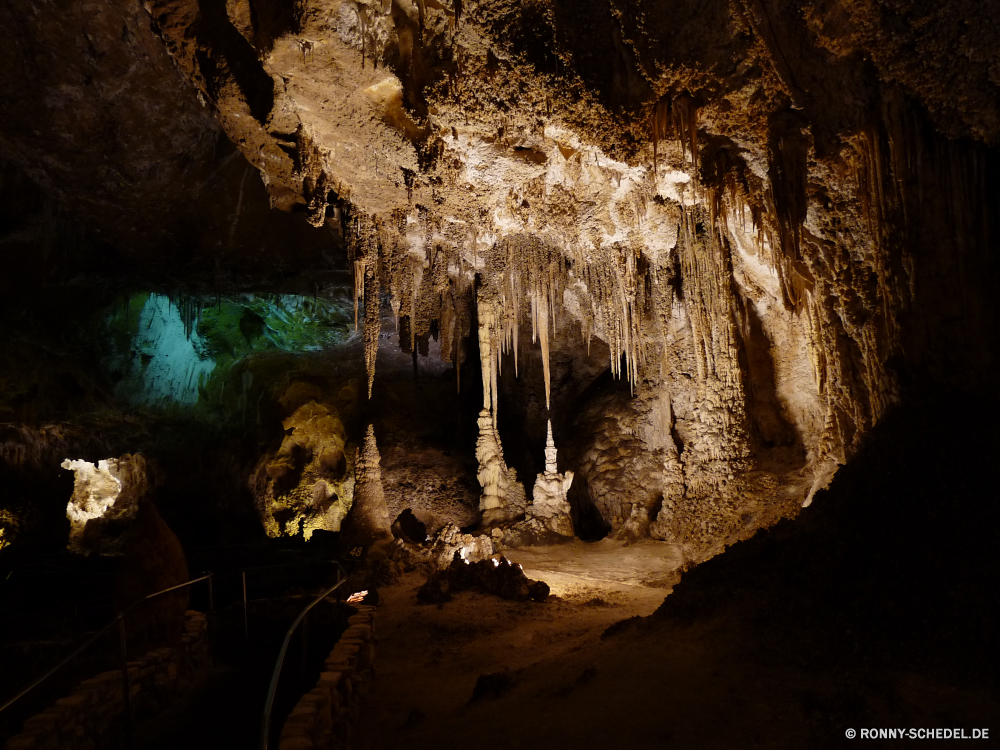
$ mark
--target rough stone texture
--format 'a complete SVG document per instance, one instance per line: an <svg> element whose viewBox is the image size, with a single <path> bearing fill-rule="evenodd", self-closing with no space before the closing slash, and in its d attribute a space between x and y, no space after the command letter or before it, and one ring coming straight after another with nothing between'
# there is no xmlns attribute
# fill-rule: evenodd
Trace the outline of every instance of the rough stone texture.
<svg viewBox="0 0 1000 750"><path fill-rule="evenodd" d="M375 648L377 641L375 634L375 607L370 605L357 605L358 613L349 618L349 624L328 656L315 688L305 693L291 711L282 728L278 746L279 750L326 750L344 746L350 735L351 725L357 720L360 701L367 692L370 680L374 678Z"/></svg>
<svg viewBox="0 0 1000 750"><path fill-rule="evenodd" d="M197 267L214 278L215 287L226 280L232 268L266 268L285 263L272 252L279 247L304 264L321 265L331 239L328 232L316 230L287 214L267 211L268 201L264 186L221 130L205 100L186 81L152 27L149 16L140 4L101 0L86 7L66 2L43 6L17 1L0 9L0 25L5 31L0 62L9 73L0 110L0 143L4 160L18 165L52 197L114 247L119 258L162 262L172 275L179 268ZM62 261L56 252L16 259L16 252L9 252L16 265L50 274Z"/></svg>
<svg viewBox="0 0 1000 750"><path fill-rule="evenodd" d="M449 566L432 572L417 594L417 601L423 604L442 604L451 600L454 593L469 590L478 590L507 599L524 601L530 599L543 603L550 593L549 586L542 581L528 579L519 564L513 564L503 556L493 557L473 562L467 561L462 554L456 553Z"/></svg>
<svg viewBox="0 0 1000 750"><path fill-rule="evenodd" d="M122 711L122 672L114 669L83 681L67 696L56 701L53 706L27 720L21 733L9 738L4 749L102 747L114 742ZM176 646L155 649L128 663L130 698L134 718L139 719L161 712L191 687L210 662L206 617L201 613L189 610L185 614L179 642Z"/></svg>
<svg viewBox="0 0 1000 750"><path fill-rule="evenodd" d="M515 519L525 510L525 495L523 486L517 480L516 470L507 466L504 461L499 437L490 412L484 409L481 413L478 421L480 432L476 445L476 454L479 465L477 476L483 488L483 492L480 507L482 514L482 524L487 527Z"/></svg>
<svg viewBox="0 0 1000 750"><path fill-rule="evenodd" d="M129 650L141 653L149 649L163 645L174 645L181 636L183 622L190 596L189 590L185 588L159 596L147 602L136 603L150 594L187 582L190 578L185 554L178 538L163 520L153 502L145 497L139 504L139 510L127 540L115 587L116 612L132 606L125 620Z"/></svg>
<svg viewBox="0 0 1000 750"><path fill-rule="evenodd" d="M533 490L532 501L525 512L528 519L538 519L548 530L560 535L570 537L574 535L571 516L571 508L566 496L573 480L573 472L558 473L557 468L557 450L553 443L551 421L548 425L545 453L545 471L537 475Z"/></svg>
<svg viewBox="0 0 1000 750"><path fill-rule="evenodd" d="M355 461L355 480L354 499L349 520L349 534L353 543L369 546L377 542L392 539L390 521L379 466L380 458L375 438L373 425L369 425L366 432L363 448L358 451Z"/></svg>
<svg viewBox="0 0 1000 750"><path fill-rule="evenodd" d="M67 516L70 520L70 535L67 547L73 552L107 554L120 553L130 527L136 516L140 501L149 489L146 462L141 454L127 454L121 457L101 460L96 465L87 461L66 459L62 464L62 468L75 471L74 492L67 506Z"/></svg>
<svg viewBox="0 0 1000 750"><path fill-rule="evenodd" d="M207 109L150 116L189 133L171 153L194 153L209 111L265 184L269 204L344 236L357 299L365 299L368 377L380 327L371 313L382 291L412 346L433 328L440 333L442 358L461 363L464 338L478 337L486 398L478 448L486 524L520 515L519 483L503 459L496 383L505 351L516 355L522 325L540 346L548 410L553 373L548 354L561 319L573 319L583 339L605 342L610 372L631 386L602 429L588 424L594 445L568 446L583 491L615 532L677 540L697 560L806 503L857 450L873 425L910 389L949 383L981 394L995 390L996 266L1000 76L999 9L966 2L946 7L924 0L810 0L790 6L771 0L660 0L442 3L309 0L294 5L148 0L142 13L109 0L94 13L41 11L20 2L7 11L5 28L21 29L7 68L22 72L0 129L18 161L102 224L119 205L131 217L145 212L144 191L104 188L102 207L88 197L68 159L82 144L67 119L73 101L87 102L84 114L111 111L116 82L165 82L177 90L138 96L107 130L132 134L147 103L201 98ZM104 151L89 149L84 160L107 183L136 183ZM199 185L172 164L162 178L176 191ZM149 159L129 161L152 175ZM57 64L41 62L50 47Z"/></svg>
<svg viewBox="0 0 1000 750"><path fill-rule="evenodd" d="M474 525L479 519L477 494L466 479L468 469L466 460L445 454L438 449L414 445L408 449L398 446L383 455L382 474L390 517L394 520L407 508L426 526L429 533L435 533L448 522L462 528Z"/></svg>
<svg viewBox="0 0 1000 750"><path fill-rule="evenodd" d="M275 454L262 456L251 482L262 522L269 537L301 534L308 540L316 529L338 531L353 502L355 483L353 459L346 450L346 434L335 405L310 399L299 405L297 401L310 395L309 391L288 390L282 404L292 412L281 422L286 434Z"/></svg>

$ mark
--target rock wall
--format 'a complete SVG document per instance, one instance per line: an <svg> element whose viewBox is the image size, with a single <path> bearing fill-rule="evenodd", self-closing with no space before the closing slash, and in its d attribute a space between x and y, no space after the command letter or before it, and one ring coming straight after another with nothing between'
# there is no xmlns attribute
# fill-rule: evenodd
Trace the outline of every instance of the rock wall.
<svg viewBox="0 0 1000 750"><path fill-rule="evenodd" d="M5 750L25 750L29 748L74 748L110 746L121 733L122 699L122 674L120 670L112 670L83 681L67 696L56 701L53 706L27 720L21 733L10 738L4 746ZM182 636L178 645L156 649L128 663L129 690L134 722L153 716L163 711L182 696L209 664L210 658L205 615L189 610L185 616Z"/></svg>
<svg viewBox="0 0 1000 750"><path fill-rule="evenodd" d="M375 631L375 607L371 605L355 605L359 612L348 619L348 626L327 658L316 687L305 694L294 707L283 725L278 746L279 750L325 750L348 745L351 726L357 719L361 701L367 692L370 680L374 678L376 636Z"/></svg>

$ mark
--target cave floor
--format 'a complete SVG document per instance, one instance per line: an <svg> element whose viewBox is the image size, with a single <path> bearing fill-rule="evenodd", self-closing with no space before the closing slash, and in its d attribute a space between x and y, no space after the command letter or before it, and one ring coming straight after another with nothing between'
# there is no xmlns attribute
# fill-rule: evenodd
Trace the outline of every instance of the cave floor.
<svg viewBox="0 0 1000 750"><path fill-rule="evenodd" d="M932 676L905 662L875 663L865 651L829 656L828 639L811 630L801 643L780 627L761 630L761 604L728 594L723 597L732 606L716 615L687 621L668 621L654 611L671 591L680 559L675 549L658 543L625 544L608 541L522 549L508 553L530 576L549 582L553 593L545 603L507 601L481 593L463 592L444 605L420 605L415 598L424 576L412 572L380 591L377 673L354 735L354 747L367 750L486 746L526 750L634 748L820 748L845 746L848 728L893 727L990 726L999 708L994 692ZM901 747L903 740L879 743L881 747Z"/></svg>
<svg viewBox="0 0 1000 750"><path fill-rule="evenodd" d="M547 700L562 701L576 686L590 680L595 672L577 666L573 655L586 654L600 646L602 633L619 620L652 614L672 588L681 559L677 548L653 541L628 545L610 540L586 544L578 540L567 544L506 551L510 560L522 565L528 577L547 581L553 593L545 603L509 601L477 592L463 592L444 605L420 605L415 596L425 577L415 572L380 590L378 669L355 739L358 748L437 747L454 742L453 732L464 726L460 734L471 741L480 727L502 721L495 713L503 710L508 692L527 695L542 689ZM530 747L531 721L519 723L509 747ZM501 674L485 697L471 701L480 675ZM552 684L546 665L555 665L560 675L566 668L574 672L559 685Z"/></svg>

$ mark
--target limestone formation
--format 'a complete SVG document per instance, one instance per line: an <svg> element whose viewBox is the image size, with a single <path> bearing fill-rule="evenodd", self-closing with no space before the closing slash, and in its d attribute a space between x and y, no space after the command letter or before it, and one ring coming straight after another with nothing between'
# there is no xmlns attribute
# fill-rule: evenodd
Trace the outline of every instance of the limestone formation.
<svg viewBox="0 0 1000 750"><path fill-rule="evenodd" d="M12 75L0 135L4 153L72 210L87 215L111 242L151 263L162 256L210 268L216 289L225 264L312 268L332 258L353 277L354 306L364 305L364 362L371 396L386 299L408 353L435 339L460 384L464 357L479 351L484 395L476 447L484 524L506 523L525 513L524 490L512 467L529 464L516 440L501 446L501 381L536 379L540 391L532 418L575 391L572 411L553 410L562 456L587 499L615 533L675 541L698 560L800 509L857 450L874 425L912 388L947 386L984 394L995 392L996 273L993 250L1000 229L998 51L988 31L1000 24L1000 9L981 3L978 24L960 23L961 12L943 3L804 0L793 7L772 1L676 0L669 12L630 0L572 13L566 3L451 3L303 0L277 12L250 12L238 1L191 9L177 0L148 0L139 7L108 0L97 14L66 8L59 24L35 24L0 45L7 69L52 57L51 70ZM320 470L311 440L297 437L259 467L252 484L269 534L337 527L350 502L351 472ZM578 381L596 353L623 388ZM26 0L10 0L1 27L19 30L36 9ZM520 333L529 323L542 359L529 369ZM8 407L23 410L24 388Z"/></svg>
<svg viewBox="0 0 1000 750"><path fill-rule="evenodd" d="M120 554L127 534L136 517L139 502L149 490L146 462L141 454L127 454L118 458L102 459L95 464L84 460L65 459L61 468L74 471L74 492L67 505L66 514L70 522L70 533L67 548L76 553Z"/></svg>
<svg viewBox="0 0 1000 750"><path fill-rule="evenodd" d="M488 527L514 519L524 512L526 500L523 486L517 479L516 470L507 466L504 462L502 448L496 431L491 413L485 409L479 415L479 436L476 446L476 456L479 463L478 478L483 490L480 506L482 513L482 525Z"/></svg>
<svg viewBox="0 0 1000 750"><path fill-rule="evenodd" d="M281 422L286 434L279 448L274 454L262 457L251 479L251 489L255 494L259 514L265 530L272 537L302 534L307 541L315 530L338 531L353 502L355 480L353 468L353 454L348 461L344 426L333 405L309 399Z"/></svg>
<svg viewBox="0 0 1000 750"><path fill-rule="evenodd" d="M475 589L507 599L523 601L530 599L537 602L544 602L550 594L549 586L543 581L528 579L520 565L514 564L501 555L474 562L469 562L456 553L450 565L443 569L432 572L417 594L418 602L425 604L441 604L451 600L452 594L471 589Z"/></svg>
<svg viewBox="0 0 1000 750"><path fill-rule="evenodd" d="M369 425L366 432L363 448L359 450L355 462L355 477L354 500L350 516L350 529L353 541L361 545L369 546L379 541L392 539L392 534L379 465L380 458L372 425Z"/></svg>
<svg viewBox="0 0 1000 750"><path fill-rule="evenodd" d="M573 471L558 473L557 464L557 450L554 444L550 420L548 424L545 454L545 471L538 474L534 485L532 503L528 506L526 516L542 522L546 528L555 533L569 537L574 536L570 505L566 497L573 480Z"/></svg>

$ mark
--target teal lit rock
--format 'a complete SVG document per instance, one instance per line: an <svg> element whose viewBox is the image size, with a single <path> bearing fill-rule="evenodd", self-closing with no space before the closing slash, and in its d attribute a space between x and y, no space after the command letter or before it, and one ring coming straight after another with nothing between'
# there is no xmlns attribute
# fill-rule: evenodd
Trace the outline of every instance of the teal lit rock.
<svg viewBox="0 0 1000 750"><path fill-rule="evenodd" d="M246 371L230 383L234 367L251 355L269 352L295 354L326 351L348 342L352 336L350 312L344 302L298 295L239 295L217 299L175 299L159 293L144 293L131 296L126 304L109 312L104 322L109 350L104 358L104 367L117 378L116 395L134 406L166 407L223 404L226 389L247 391Z"/></svg>

